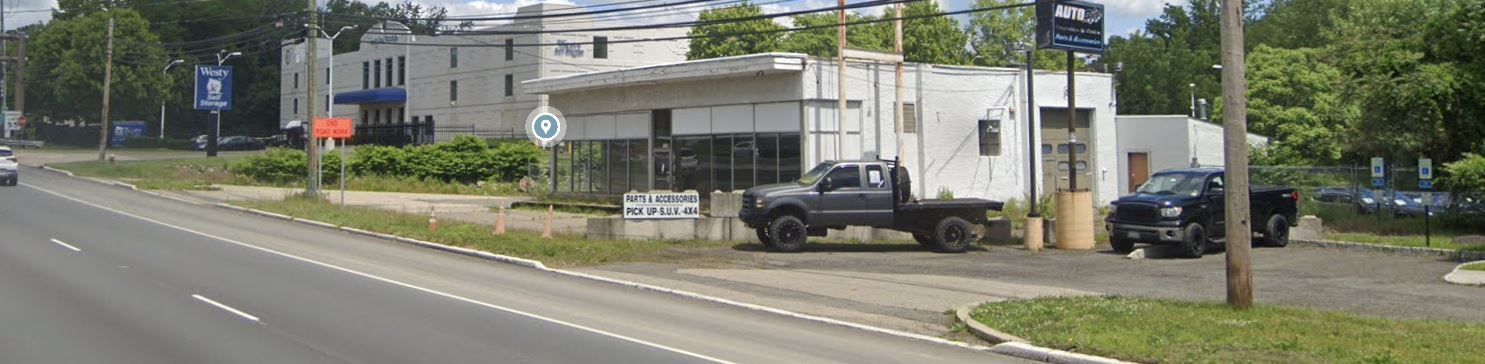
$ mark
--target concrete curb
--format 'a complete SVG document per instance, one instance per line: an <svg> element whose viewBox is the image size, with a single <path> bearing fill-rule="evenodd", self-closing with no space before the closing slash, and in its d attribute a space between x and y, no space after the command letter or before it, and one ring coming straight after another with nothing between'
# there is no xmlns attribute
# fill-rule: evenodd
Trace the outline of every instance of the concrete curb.
<svg viewBox="0 0 1485 364"><path fill-rule="evenodd" d="M992 347L990 351L994 353L1030 360L1050 363L1069 364L1131 364L1133 363L1113 359L1046 348L1018 342L1007 342Z"/></svg>
<svg viewBox="0 0 1485 364"><path fill-rule="evenodd" d="M993 329L973 319L970 314L979 304L968 304L955 309L955 316L958 321L964 324L971 333L980 338L995 344L989 351L999 354L1030 360L1052 363L1077 363L1102 364L1129 363L1114 359L1082 354L1036 346L1031 344L1025 339Z"/></svg>
<svg viewBox="0 0 1485 364"><path fill-rule="evenodd" d="M1453 271L1445 276L1444 280L1448 283L1460 285L1485 287L1485 271L1466 271L1462 269L1466 265L1478 263L1485 263L1485 260L1461 263Z"/></svg>
<svg viewBox="0 0 1485 364"><path fill-rule="evenodd" d="M1402 255L1435 257L1448 259L1462 262L1466 261L1485 260L1485 251L1452 250L1435 248L1391 246L1383 245L1324 240L1305 240L1291 239L1291 245L1298 246L1341 249L1346 250Z"/></svg>
<svg viewBox="0 0 1485 364"><path fill-rule="evenodd" d="M1012 342L1029 343L1025 339L996 330L985 325L975 320L971 317L971 313L975 307L980 306L979 302L958 307L955 311L955 316L958 321L965 325L972 334L993 344L998 344Z"/></svg>

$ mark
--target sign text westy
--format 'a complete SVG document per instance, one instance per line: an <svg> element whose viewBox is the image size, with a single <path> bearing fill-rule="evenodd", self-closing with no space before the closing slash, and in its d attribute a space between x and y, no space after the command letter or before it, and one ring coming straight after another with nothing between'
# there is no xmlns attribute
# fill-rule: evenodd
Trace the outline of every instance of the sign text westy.
<svg viewBox="0 0 1485 364"><path fill-rule="evenodd" d="M196 110L230 110L232 102L232 66L197 65L195 76L195 95L193 105Z"/></svg>

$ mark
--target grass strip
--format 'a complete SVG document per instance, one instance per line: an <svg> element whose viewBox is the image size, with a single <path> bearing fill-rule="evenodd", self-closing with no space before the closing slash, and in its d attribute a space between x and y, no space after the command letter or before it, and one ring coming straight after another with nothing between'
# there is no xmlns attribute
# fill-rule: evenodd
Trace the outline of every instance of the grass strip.
<svg viewBox="0 0 1485 364"><path fill-rule="evenodd" d="M1329 232L1324 236L1328 240L1368 244L1408 247L1426 247L1453 250L1485 251L1485 246L1473 245L1460 245L1452 243L1452 235L1434 235L1427 239L1422 235L1380 235L1361 233L1343 233Z"/></svg>
<svg viewBox="0 0 1485 364"><path fill-rule="evenodd" d="M1485 262L1478 262L1465 265L1461 268L1462 270L1477 271L1485 271Z"/></svg>
<svg viewBox="0 0 1485 364"><path fill-rule="evenodd" d="M989 303L976 308L971 314L974 319L989 326L1026 339L1040 346L1146 363L1450 363L1479 362L1485 355L1485 324L1376 318L1344 313L1308 309L1261 306L1245 311L1234 310L1223 304L1122 297L1059 297Z"/></svg>
<svg viewBox="0 0 1485 364"><path fill-rule="evenodd" d="M440 219L437 230L429 230L427 215L365 208L349 207L343 209L337 205L300 198L288 198L280 201L268 200L239 201L237 205L298 217L366 230L473 249L537 260L554 267L588 266L625 262L665 262L692 261L703 256L699 249L733 246L735 242L634 240L590 240L581 236L559 235L549 240L541 239L538 234L513 231L501 236L493 236L491 225L479 224Z"/></svg>

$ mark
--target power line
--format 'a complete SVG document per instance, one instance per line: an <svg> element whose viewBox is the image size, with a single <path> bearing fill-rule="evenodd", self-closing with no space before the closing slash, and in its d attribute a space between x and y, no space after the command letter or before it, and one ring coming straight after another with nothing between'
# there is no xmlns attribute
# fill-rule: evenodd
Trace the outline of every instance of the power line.
<svg viewBox="0 0 1485 364"><path fill-rule="evenodd" d="M431 18L415 18L397 19L405 21L499 21L554 18L561 17L569 17L613 13L665 7L670 6L709 2L718 0L685 0L676 2L620 8L567 13L542 13L527 15L518 15L487 17ZM380 20L390 20L385 18L345 14L340 14L336 16Z"/></svg>

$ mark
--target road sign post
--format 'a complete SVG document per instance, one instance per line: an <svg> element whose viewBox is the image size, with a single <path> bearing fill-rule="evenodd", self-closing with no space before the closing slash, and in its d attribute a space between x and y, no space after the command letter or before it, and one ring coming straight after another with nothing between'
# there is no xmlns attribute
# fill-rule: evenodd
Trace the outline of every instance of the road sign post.
<svg viewBox="0 0 1485 364"><path fill-rule="evenodd" d="M1433 168L1431 158L1420 158L1418 161L1418 169L1419 187L1422 192L1423 198L1425 225L1425 247L1431 247L1431 213L1433 180Z"/></svg>
<svg viewBox="0 0 1485 364"><path fill-rule="evenodd" d="M346 200L345 195L346 163L345 149L346 142L355 134L352 120L348 118L314 118L311 131L313 136L318 139L325 139L332 147L337 140L341 143L340 154L340 172L339 179L341 208L345 208ZM320 140L310 141L317 144Z"/></svg>
<svg viewBox="0 0 1485 364"><path fill-rule="evenodd" d="M12 138L15 132L20 130L24 126L22 119L21 112L17 111L4 111L4 138Z"/></svg>
<svg viewBox="0 0 1485 364"><path fill-rule="evenodd" d="M1373 157L1371 160L1371 165L1370 169L1371 173L1374 202L1376 208L1375 213L1380 224L1382 213L1383 189L1386 185L1385 176L1385 159L1380 157Z"/></svg>

